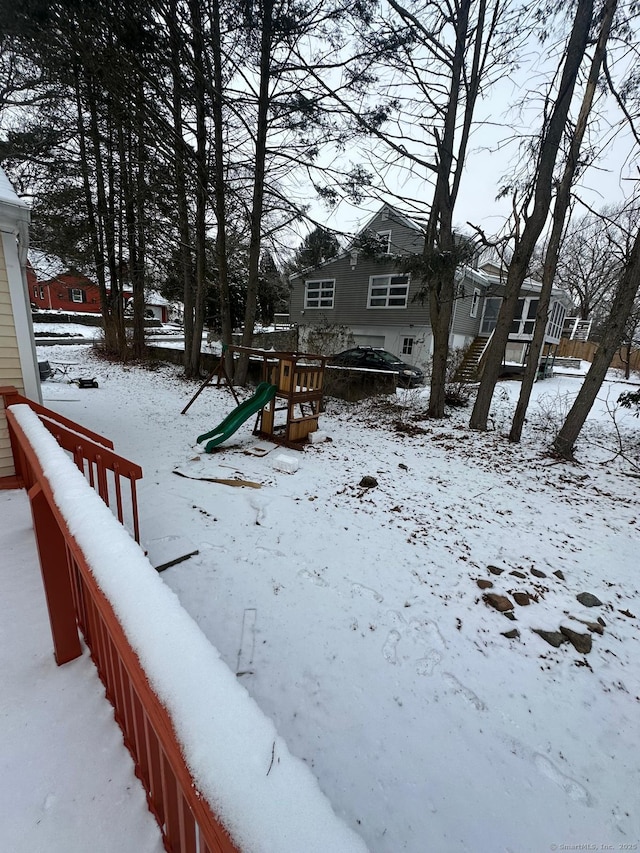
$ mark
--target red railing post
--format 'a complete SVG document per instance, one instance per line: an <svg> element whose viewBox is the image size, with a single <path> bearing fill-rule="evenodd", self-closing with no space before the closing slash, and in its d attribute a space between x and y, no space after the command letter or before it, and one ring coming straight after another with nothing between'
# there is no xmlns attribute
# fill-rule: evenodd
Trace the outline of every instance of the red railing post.
<svg viewBox="0 0 640 853"><path fill-rule="evenodd" d="M41 568L54 645L54 656L57 664L61 665L80 656L82 651L78 634L71 582L64 537L59 527L40 484L36 484L28 491Z"/></svg>

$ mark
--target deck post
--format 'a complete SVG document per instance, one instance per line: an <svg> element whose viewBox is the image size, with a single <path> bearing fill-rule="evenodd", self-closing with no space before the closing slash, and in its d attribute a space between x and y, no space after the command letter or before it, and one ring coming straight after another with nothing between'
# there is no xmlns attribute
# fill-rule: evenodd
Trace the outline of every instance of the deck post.
<svg viewBox="0 0 640 853"><path fill-rule="evenodd" d="M54 647L54 656L57 664L61 665L80 656L82 652L78 631L64 537L41 486L36 484L28 491L33 521Z"/></svg>

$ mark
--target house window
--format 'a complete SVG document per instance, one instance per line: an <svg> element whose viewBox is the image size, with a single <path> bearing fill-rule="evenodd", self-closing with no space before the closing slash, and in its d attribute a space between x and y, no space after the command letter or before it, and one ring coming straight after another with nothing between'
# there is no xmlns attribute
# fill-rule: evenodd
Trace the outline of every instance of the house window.
<svg viewBox="0 0 640 853"><path fill-rule="evenodd" d="M535 323L535 319L539 300L536 298L527 297L519 299L514 319L510 328L510 334L531 336L533 333Z"/></svg>
<svg viewBox="0 0 640 853"><path fill-rule="evenodd" d="M562 335L562 330L566 313L566 310L560 302L556 301L552 303L551 313L548 322L546 332L546 336L556 341L559 341Z"/></svg>
<svg viewBox="0 0 640 853"><path fill-rule="evenodd" d="M391 250L391 230L386 230L384 231L379 231L375 234L381 246L381 251L386 254L390 254Z"/></svg>
<svg viewBox="0 0 640 853"><path fill-rule="evenodd" d="M412 337L404 337L402 347L402 355L413 355L414 338Z"/></svg>
<svg viewBox="0 0 640 853"><path fill-rule="evenodd" d="M305 297L304 304L305 308L334 308L335 280L313 280L305 282Z"/></svg>
<svg viewBox="0 0 640 853"><path fill-rule="evenodd" d="M41 285L39 289L40 291L40 299L44 299L44 286Z"/></svg>
<svg viewBox="0 0 640 853"><path fill-rule="evenodd" d="M38 289L37 285L34 285L33 288L33 292L34 298L38 298Z"/></svg>
<svg viewBox="0 0 640 853"><path fill-rule="evenodd" d="M471 304L470 311L470 318L476 318L477 316L480 299L480 290L474 288Z"/></svg>
<svg viewBox="0 0 640 853"><path fill-rule="evenodd" d="M86 296L85 292L81 289L77 288L70 288L69 293L70 299L75 303L81 303L86 301Z"/></svg>
<svg viewBox="0 0 640 853"><path fill-rule="evenodd" d="M386 275L384 276L372 276L369 283L368 308L406 308L408 301L409 279L409 275Z"/></svg>
<svg viewBox="0 0 640 853"><path fill-rule="evenodd" d="M502 297L487 297L485 300L484 311L481 324L481 334L490 335L496 327L497 319L502 301Z"/></svg>

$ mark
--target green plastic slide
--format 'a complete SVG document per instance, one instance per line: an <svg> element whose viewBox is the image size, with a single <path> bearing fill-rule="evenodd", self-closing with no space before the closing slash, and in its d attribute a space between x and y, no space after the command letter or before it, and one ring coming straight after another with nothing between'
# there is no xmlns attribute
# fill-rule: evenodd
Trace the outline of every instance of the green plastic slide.
<svg viewBox="0 0 640 853"><path fill-rule="evenodd" d="M261 409L276 396L277 386L262 381L257 387L253 396L242 403L235 409L214 429L197 437L197 444L206 442L205 451L209 453L228 438L250 417Z"/></svg>

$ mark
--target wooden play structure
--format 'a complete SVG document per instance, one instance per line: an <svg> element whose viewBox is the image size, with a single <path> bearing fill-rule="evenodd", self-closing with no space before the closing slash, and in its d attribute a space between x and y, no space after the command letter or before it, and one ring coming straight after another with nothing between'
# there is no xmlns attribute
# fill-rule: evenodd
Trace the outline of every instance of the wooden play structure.
<svg viewBox="0 0 640 853"><path fill-rule="evenodd" d="M246 354L252 363L260 362L260 381L276 388L276 392L257 412L254 434L281 444L295 445L306 441L309 435L318 430L318 419L322 408L324 376L326 357L307 353L269 351L238 346L224 347L219 363L182 412L184 414L203 389L217 377L217 385L224 380L233 389L224 364L227 351L235 355Z"/></svg>

